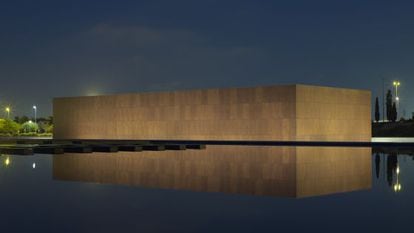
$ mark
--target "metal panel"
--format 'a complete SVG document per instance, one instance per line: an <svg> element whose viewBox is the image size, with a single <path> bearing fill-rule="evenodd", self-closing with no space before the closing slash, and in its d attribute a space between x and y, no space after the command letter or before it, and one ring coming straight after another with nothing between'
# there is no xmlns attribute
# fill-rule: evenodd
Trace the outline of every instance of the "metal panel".
<svg viewBox="0 0 414 233"><path fill-rule="evenodd" d="M170 92L126 94L106 96L62 98L54 98L54 115L55 125L54 137L58 139L147 139L196 140L279 140L288 141L301 140L310 141L314 140L331 141L367 141L371 140L370 117L370 93L366 91L298 85L278 86L178 91Z"/></svg>

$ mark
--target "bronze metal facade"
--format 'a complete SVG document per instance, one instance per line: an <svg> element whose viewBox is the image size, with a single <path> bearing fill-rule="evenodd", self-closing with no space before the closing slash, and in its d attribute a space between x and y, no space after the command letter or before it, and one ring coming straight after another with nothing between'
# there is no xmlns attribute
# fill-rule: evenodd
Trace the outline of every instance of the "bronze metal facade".
<svg viewBox="0 0 414 233"><path fill-rule="evenodd" d="M53 100L55 125L54 134L55 139L122 139L163 140L243 140L322 141L371 141L370 123L371 119L371 97L369 91L300 85L288 85L246 88L212 89L178 91L170 92L155 92L102 96L57 98Z"/></svg>

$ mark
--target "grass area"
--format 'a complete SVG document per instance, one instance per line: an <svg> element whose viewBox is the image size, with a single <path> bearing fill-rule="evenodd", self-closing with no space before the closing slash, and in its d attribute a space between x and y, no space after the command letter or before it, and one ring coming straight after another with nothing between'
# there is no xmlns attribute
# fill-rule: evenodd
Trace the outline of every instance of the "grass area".
<svg viewBox="0 0 414 233"><path fill-rule="evenodd" d="M372 126L372 136L375 137L414 137L414 123L413 119L408 121L393 122L383 123L373 123Z"/></svg>
<svg viewBox="0 0 414 233"><path fill-rule="evenodd" d="M33 133L20 133L15 135L11 134L8 134L0 133L0 137L51 137L54 135L51 133L37 133L31 132Z"/></svg>

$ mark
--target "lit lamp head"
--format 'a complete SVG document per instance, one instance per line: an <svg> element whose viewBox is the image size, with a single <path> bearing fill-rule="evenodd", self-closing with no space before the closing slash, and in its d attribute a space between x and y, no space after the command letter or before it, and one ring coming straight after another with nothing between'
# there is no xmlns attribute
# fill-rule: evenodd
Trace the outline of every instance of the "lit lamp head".
<svg viewBox="0 0 414 233"><path fill-rule="evenodd" d="M397 87L400 86L400 82L399 81L395 81L394 80L393 85Z"/></svg>
<svg viewBox="0 0 414 233"><path fill-rule="evenodd" d="M37 110L37 106L35 104L33 107L34 110Z"/></svg>
<svg viewBox="0 0 414 233"><path fill-rule="evenodd" d="M8 119L10 116L11 108L10 107L6 107L5 110L7 114Z"/></svg>
<svg viewBox="0 0 414 233"><path fill-rule="evenodd" d="M397 95L396 100L397 101L399 101L399 97Z"/></svg>

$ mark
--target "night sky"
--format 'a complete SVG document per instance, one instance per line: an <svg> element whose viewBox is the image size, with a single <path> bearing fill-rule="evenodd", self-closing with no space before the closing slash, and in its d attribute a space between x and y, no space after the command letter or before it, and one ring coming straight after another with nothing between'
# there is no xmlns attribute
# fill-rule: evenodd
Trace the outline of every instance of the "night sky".
<svg viewBox="0 0 414 233"><path fill-rule="evenodd" d="M31 115L31 106L36 103L40 115L45 116L52 114L52 97L197 88L232 87L298 83L368 89L373 90L373 97L381 95L383 78L390 87L391 79L399 79L402 84L400 89L401 113L405 109L408 117L414 110L414 93L410 89L414 87L414 1L315 0L263 1L224 0L186 1L172 0L160 1L113 1L99 0L43 1L1 0L0 5L0 106L12 105L15 115Z"/></svg>

